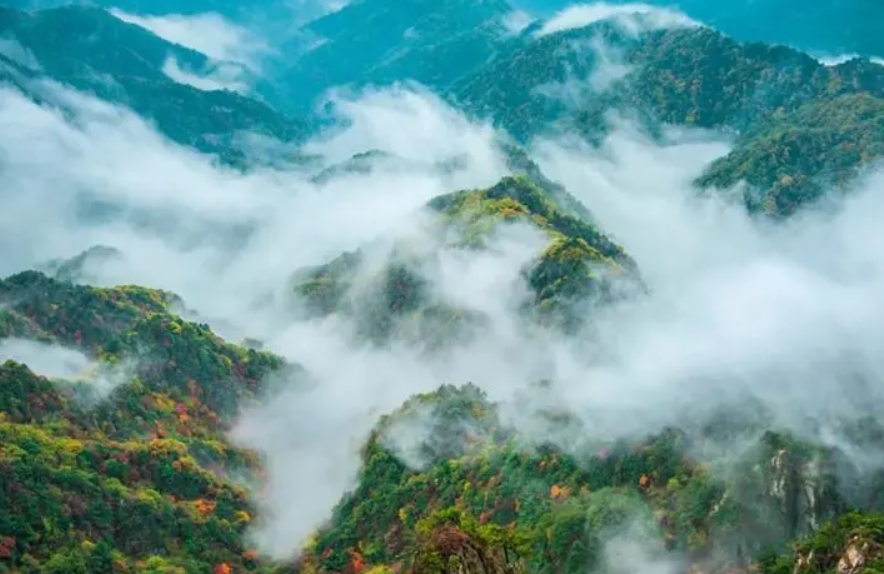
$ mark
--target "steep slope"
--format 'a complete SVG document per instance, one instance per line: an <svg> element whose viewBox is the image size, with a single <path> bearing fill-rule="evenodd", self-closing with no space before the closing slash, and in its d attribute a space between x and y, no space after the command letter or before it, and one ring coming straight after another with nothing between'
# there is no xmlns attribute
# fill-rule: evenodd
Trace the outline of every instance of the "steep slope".
<svg viewBox="0 0 884 574"><path fill-rule="evenodd" d="M808 104L791 113L782 115L745 139L737 149L714 163L697 182L704 187L728 188L743 180L751 186L744 199L749 208L774 215L794 213L801 205L814 201L829 191L845 188L861 168L884 156L884 99L862 93L841 96Z"/></svg>
<svg viewBox="0 0 884 574"><path fill-rule="evenodd" d="M822 0L809 4L796 0L768 0L761 2L750 0L735 0L713 3L702 0L649 0L643 4L663 8L675 8L698 20L739 40L789 45L804 50L832 55L855 54L866 56L884 56L884 43L873 24L884 17L883 7L878 3L861 0ZM567 0L518 0L518 6L548 18L573 4ZM630 4L632 0L611 0L609 4Z"/></svg>
<svg viewBox="0 0 884 574"><path fill-rule="evenodd" d="M435 346L456 337L462 343L469 340L467 327L478 328L484 320L480 310L453 306L446 301L444 294L436 293L427 277L447 253L472 252L492 246L498 233L506 226L520 223L537 230L544 239L546 247L527 262L520 272L521 280L531 295L520 303L523 311L545 323L572 330L579 327L587 310L593 305L613 302L640 285L637 267L625 251L577 213L524 174L505 178L488 189L466 190L433 199L428 205L430 221L417 235L397 238L380 269L374 261L371 247L341 256L325 265L298 271L294 278L294 292L305 305L309 316L340 314L354 319L358 335L382 343L395 336ZM509 287L515 295L521 289L515 284Z"/></svg>
<svg viewBox="0 0 884 574"><path fill-rule="evenodd" d="M882 135L877 127L875 110L884 97L884 67L859 59L833 67L823 65L808 55L786 47L740 43L708 28L697 27L658 31L635 36L613 22L604 21L582 28L545 35L501 55L485 68L455 84L449 98L480 116L489 117L522 140L555 129L578 132L595 142L606 134L606 114L613 110L637 113L651 132L662 123L727 130L740 134L734 151L697 182L703 186L731 186L742 176L757 189L763 199L750 201L750 208L765 202L774 214L789 215L803 202L817 198L820 189L835 180L844 182L860 165L880 156L879 145L863 145L864 154L848 153L833 157L839 143L858 138L865 142L880 142ZM776 168L746 158L761 157L761 147L784 159ZM795 143L791 135L800 123L805 141L811 129L815 143ZM794 151L807 145L808 154L799 162ZM789 175L787 190L778 182ZM814 146L831 148L816 154ZM838 114L826 112L838 108Z"/></svg>
<svg viewBox="0 0 884 574"><path fill-rule="evenodd" d="M17 53L29 55L29 59L13 67L7 66L5 75L9 75L35 99L44 100L47 96L34 81L44 77L126 106L155 123L162 132L174 141L208 152L219 153L227 160L233 161L243 156L232 141L238 132L247 131L261 134L285 141L299 141L307 134L307 126L304 122L283 116L264 103L228 90L203 90L174 80L165 72L168 59L173 57L180 67L199 73L211 71L213 63L204 55L168 42L137 26L126 23L97 8L73 6L29 13L0 8L0 31L8 45L12 41Z"/></svg>
<svg viewBox="0 0 884 574"><path fill-rule="evenodd" d="M357 0L335 12L309 23L305 29L317 36L317 46L299 58L281 79L289 87L287 95L294 110L308 110L315 98L330 87L345 85L385 84L409 79L418 81L432 88L441 88L482 64L495 53L498 46L506 42L508 33L504 20L514 9L504 0L446 0L431 2L427 0L407 0L391 3L381 0Z"/></svg>
<svg viewBox="0 0 884 574"><path fill-rule="evenodd" d="M428 540L493 540L502 557L492 569L550 573L601 571L617 567L611 560L625 560L632 564L668 564L672 571L725 572L734 567L784 573L794 563L789 554L769 558L787 550L790 538L805 536L844 508L833 466L836 454L773 432L757 433L743 416L730 440L742 435L750 446L724 467L712 448L707 456L697 447L723 437L721 425L712 424L699 433L670 429L637 441L597 442L584 433L577 418L566 412L546 412L547 422L571 438L567 453L550 443L538 446L507 427L501 419L505 406L491 403L478 388L469 384L415 397L396 413L382 419L366 448L359 485L338 504L333 521L317 535L305 558L312 572L344 572L356 562L367 570L377 567L399 571L458 572L458 562L437 552L435 566L425 567L422 556L435 549ZM853 544L872 560L879 557L880 517L873 514L862 520L848 513L799 546L798 571L829 571L841 555ZM629 555L611 555L606 549L620 543Z"/></svg>
<svg viewBox="0 0 884 574"><path fill-rule="evenodd" d="M136 287L94 288L56 281L33 271L0 280L0 341L39 341L35 356L50 357L61 345L91 357L92 367L71 379L49 379L10 359L0 366L0 568L4 571L65 572L201 572L255 571L257 554L244 546L243 533L255 512L242 486L236 486L229 476L255 474L259 465L255 455L232 446L223 433L240 407L258 399L263 378L286 367L281 358L224 343L205 326L183 321L170 310L177 300L168 293Z"/></svg>

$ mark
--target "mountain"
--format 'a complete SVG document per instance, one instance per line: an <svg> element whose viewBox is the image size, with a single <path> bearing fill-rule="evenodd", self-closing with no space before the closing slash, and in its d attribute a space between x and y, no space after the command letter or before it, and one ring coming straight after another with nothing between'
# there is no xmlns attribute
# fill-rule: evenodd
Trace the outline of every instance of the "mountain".
<svg viewBox="0 0 884 574"><path fill-rule="evenodd" d="M578 328L581 314L594 305L612 303L640 284L636 264L622 248L549 192L525 175L506 177L489 189L465 190L433 199L428 206L433 219L425 239L397 239L388 263L382 270L367 268L362 251L347 253L325 265L296 272L294 290L303 299L312 315L340 314L353 316L361 335L381 343L412 330L415 342L430 342L435 346L452 337L462 344L470 340L469 327L480 327L484 317L470 309L458 309L444 301L435 301L427 274L450 251L486 249L505 225L521 223L537 228L545 236L546 244L539 257L527 262L520 274L531 296L520 304L524 310L547 324L557 324L569 329Z"/></svg>
<svg viewBox="0 0 884 574"><path fill-rule="evenodd" d="M0 223L11 240L4 258L25 260L34 241L53 255L0 280L0 573L599 574L873 574L884 570L884 424L880 412L880 269L874 187L845 194L884 155L884 68L863 57L830 66L793 47L748 41L682 18L663 21L644 9L565 28L517 19L516 6L502 0L356 0L297 29L318 42L272 73L287 115L240 85L236 91L195 86L229 64L168 41L97 6L65 5L42 10L0 9L0 83L40 106L54 106L73 131L102 105L129 110L156 128L157 149L190 162L149 163L132 140L132 179L148 178L156 165L178 166L162 183L127 188L127 178L104 172L82 179L46 159L38 142L50 132L34 125L34 174L0 153ZM355 99L352 115L327 117L313 106L329 88L383 86L414 80L439 96L408 114L411 101ZM84 223L68 207L106 182L121 197L158 208L136 226L111 208ZM619 128L609 119L616 113L633 119L652 149L631 163L604 145ZM772 26L785 21L784 2L685 8ZM233 19L260 8L236 2L201 2L186 7L130 0L118 6L136 13L215 10ZM677 156L667 135L674 127L700 140L728 140L708 165L696 146ZM182 295L147 285L109 285L106 268L122 261L158 285L180 284ZM286 144L283 165L253 162L248 132ZM850 11L825 4L794 13L797 26ZM814 203L829 201L843 210L803 219ZM315 158L302 173L285 160ZM73 154L57 162L89 162L89 155ZM64 144L98 147L98 137ZM221 332L248 335L236 344ZM834 22L828 44L841 42Z"/></svg>
<svg viewBox="0 0 884 574"><path fill-rule="evenodd" d="M94 94L107 101L124 105L156 124L163 133L176 142L204 151L218 153L228 161L241 161L242 152L237 149L235 138L240 132L256 133L283 141L301 141L308 131L306 122L284 116L262 102L229 90L201 89L173 79L168 72L171 61L176 69L192 70L195 75L211 72L213 64L205 55L166 41L140 27L121 21L102 9L87 7L69 6L35 12L22 12L0 7L0 31L5 36L2 73L40 102L48 97L37 80L45 78Z"/></svg>
<svg viewBox="0 0 884 574"><path fill-rule="evenodd" d="M481 70L457 82L449 98L481 117L488 117L524 141L558 126L560 130L577 131L594 142L605 135L607 114L617 109L641 115L650 130L658 129L661 123L703 128L728 129L740 135L735 149L697 181L702 186L728 187L743 179L760 191L746 200L750 207L788 216L798 205L819 197L821 187L849 180L861 166L879 157L877 145L861 145L863 153L849 151L850 142L881 139L879 104L884 96L884 67L859 58L834 66L826 66L804 53L786 47L761 44L743 44L705 27L692 27L649 32L637 37L616 24L605 21L585 27L544 35L498 57ZM603 51L586 49L595 43L617 53L618 60L606 63ZM577 91L567 89L571 84L585 86ZM791 158L800 153L803 159L798 163ZM603 75L617 73L600 84Z"/></svg>
<svg viewBox="0 0 884 574"><path fill-rule="evenodd" d="M493 55L499 46L506 43L509 35L505 19L514 9L504 0L498 0L430 2L426 0L405 0L394 5L382 0L357 0L332 13L309 22L304 29L316 36L317 46L300 56L288 70L281 73L281 81L291 88L286 95L294 109L307 109L320 94L330 87L344 85L384 84L405 79L415 80L433 88L443 87L482 64Z"/></svg>
<svg viewBox="0 0 884 574"><path fill-rule="evenodd" d="M74 572L151 571L200 572L226 564L228 568L253 569L256 557L242 543L242 534L255 512L244 489L225 478L229 473L256 467L257 459L227 441L225 431L238 403L256 397L263 377L285 365L280 357L224 343L205 326L183 321L171 311L177 300L168 293L136 287L101 289L56 281L36 272L26 272L0 281L0 298L11 303L0 312L0 331L4 340L36 340L43 357L61 346L74 347L90 356L88 370L64 380L43 376L11 359L0 365L0 431L3 445L0 449L0 525L3 568L8 571ZM138 356L142 363L129 367Z"/></svg>
<svg viewBox="0 0 884 574"><path fill-rule="evenodd" d="M849 54L871 57L884 55L884 45L871 24L882 16L880 4L863 0L821 0L810 5L794 0L768 0L761 2L750 0L733 0L726 3L711 3L700 0L649 0L645 5L663 8L675 8L695 19L703 22L730 36L742 41L789 45L799 49L831 56ZM519 0L518 7L547 18L574 5L566 0ZM613 0L607 5L630 4L630 0Z"/></svg>

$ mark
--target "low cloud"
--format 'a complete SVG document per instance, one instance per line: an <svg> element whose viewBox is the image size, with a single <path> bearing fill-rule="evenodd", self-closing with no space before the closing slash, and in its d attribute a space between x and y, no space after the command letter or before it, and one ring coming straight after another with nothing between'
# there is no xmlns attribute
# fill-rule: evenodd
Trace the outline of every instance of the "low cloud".
<svg viewBox="0 0 884 574"><path fill-rule="evenodd" d="M841 54L837 55L815 54L817 55L811 54L813 56L822 64L826 66L833 67L855 59L863 59L864 57L854 53L855 54ZM867 59L871 62L878 65L884 66L884 58L877 58L873 57Z"/></svg>
<svg viewBox="0 0 884 574"><path fill-rule="evenodd" d="M588 311L595 324L585 339L569 340L518 321L510 288L523 264L540 250L543 238L519 228L508 229L493 240L488 252L445 251L423 271L443 299L483 312L491 321L485 337L434 358L401 343L380 347L354 345L343 317L292 323L286 311L290 273L416 226L415 214L432 197L458 189L490 186L506 171L491 126L472 123L433 95L411 85L333 94L333 108L346 127L314 139L304 150L322 157L322 168L368 150L381 150L407 161L377 163L372 170L346 173L320 184L295 166L257 169L246 174L216 165L209 158L170 142L130 112L54 86L45 88L73 111L68 115L39 106L9 88L0 91L0 182L5 204L0 216L0 242L9 247L0 261L0 272L7 274L58 257L70 257L95 244L114 246L126 256L106 261L99 273L102 284L137 283L174 290L226 337L251 336L308 370L316 385L290 389L270 405L244 414L232 438L263 452L268 462L268 485L258 493L262 526L252 533L260 548L276 558L291 557L312 530L329 518L332 506L357 477L359 447L379 415L396 408L411 394L471 381L518 411L511 397L541 379L554 381L547 402L575 413L595 437L634 436L701 417L721 406L741 405L750 397L772 408L782 425L811 435L809 419L824 424L883 398L871 382L882 376L884 259L879 249L884 233L873 215L881 210L882 175L871 175L836 212L808 214L778 228L750 219L739 205L699 196L689 183L711 160L729 151L730 141L714 133L672 130L661 145L626 122L616 122L611 136L600 149L565 141L537 141L531 150L546 172L584 202L599 222L637 261L652 293L632 304ZM512 419L533 433L543 432L531 412L514 412ZM89 210L98 201L117 207L111 219Z"/></svg>
<svg viewBox="0 0 884 574"><path fill-rule="evenodd" d="M116 9L109 9L110 13L121 20L144 28L170 42L196 50L215 60L235 62L254 70L260 69L260 59L273 52L270 46L257 34L246 28L239 26L220 15L215 13L188 15L173 14L161 16L143 16L132 14Z"/></svg>
<svg viewBox="0 0 884 574"><path fill-rule="evenodd" d="M26 364L36 373L43 376L53 378L71 378L85 375L93 362L81 352L57 345L53 345L22 339L5 339L0 342L0 362L11 360Z"/></svg>
<svg viewBox="0 0 884 574"><path fill-rule="evenodd" d="M78 384L82 392L75 396L84 406L89 407L106 397L116 388L130 380L129 373L133 371L129 365L110 368L91 359L81 352L58 344L41 342L18 338L0 339L0 363L10 360L27 365L30 370L38 375L53 379L59 379L69 383Z"/></svg>
<svg viewBox="0 0 884 574"><path fill-rule="evenodd" d="M251 90L246 70L235 64L220 64L207 74L201 74L183 69L174 57L169 57L164 63L162 70L169 78L179 83L191 86L204 91L227 90L246 94Z"/></svg>
<svg viewBox="0 0 884 574"><path fill-rule="evenodd" d="M582 28L600 21L612 21L628 32L634 34L649 30L699 26L700 24L679 11L668 8L663 8L640 3L612 4L605 2L571 6L559 12L548 20L536 34L540 36L571 29Z"/></svg>
<svg viewBox="0 0 884 574"><path fill-rule="evenodd" d="M19 65L35 71L41 71L42 67L35 55L13 38L0 38L0 55Z"/></svg>
<svg viewBox="0 0 884 574"><path fill-rule="evenodd" d="M535 18L525 11L519 10L515 10L510 12L503 18L502 23L509 34L518 34L520 33L534 22L535 22Z"/></svg>

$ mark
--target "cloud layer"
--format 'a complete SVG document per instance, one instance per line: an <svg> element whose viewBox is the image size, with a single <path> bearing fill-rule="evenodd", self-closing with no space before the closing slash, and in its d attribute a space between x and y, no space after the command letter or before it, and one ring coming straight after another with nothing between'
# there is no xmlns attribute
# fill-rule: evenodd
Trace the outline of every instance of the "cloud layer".
<svg viewBox="0 0 884 574"><path fill-rule="evenodd" d="M633 436L755 398L776 411L782 424L805 433L818 433L809 422L827 422L883 398L872 384L882 376L884 257L879 249L884 233L872 215L881 211L881 176L870 176L839 212L803 216L777 229L749 219L738 205L698 197L689 183L709 161L727 152L730 142L714 134L673 130L666 145L655 143L623 121L600 150L564 141L537 141L531 150L546 172L585 202L597 219L635 257L653 293L635 303L607 311L595 310L595 327L584 339L566 340L546 331L527 329L516 319L514 301L505 296L521 268L544 245L536 233L518 226L498 235L486 254L443 253L427 275L446 300L479 310L492 319L487 336L452 354L430 359L407 346L353 347L339 319L290 323L280 297L291 273L395 232L419 230L414 214L429 198L458 189L490 185L506 171L491 127L472 123L431 94L412 86L333 95L335 112L350 126L321 136L304 148L331 164L372 148L397 155L403 162L378 162L371 171L345 174L318 185L296 165L243 173L219 167L195 151L172 144L128 111L49 85L46 91L75 111L71 117L35 104L11 89L0 90L0 182L5 208L0 214L0 242L9 246L0 262L3 275L100 244L118 247L126 257L110 260L98 271L103 283L137 283L174 290L225 336L262 338L269 348L306 367L319 383L307 391L291 390L263 409L245 414L233 438L266 452L270 484L260 495L264 526L253 534L264 551L287 558L329 514L331 507L355 479L360 444L379 414L395 408L412 393L473 381L504 402L542 377L555 380L553 399L576 412L599 437ZM532 413L513 408L512 419L532 430ZM556 24L602 18L599 8ZM455 159L461 168L441 171L437 164ZM96 205L113 206L116 216L104 217Z"/></svg>
<svg viewBox="0 0 884 574"><path fill-rule="evenodd" d="M564 9L546 21L537 34L541 36L566 30L585 27L600 21L608 20L616 23L629 32L635 34L648 30L698 26L700 24L679 11L668 8L657 7L641 3L611 4L604 1L590 4L579 4Z"/></svg>
<svg viewBox="0 0 884 574"><path fill-rule="evenodd" d="M257 34L232 22L219 14L209 13L190 15L172 14L161 16L143 16L132 14L116 9L109 9L110 13L121 20L144 28L170 42L196 50L215 60L240 63L254 70L258 70L261 57L271 52L270 46Z"/></svg>

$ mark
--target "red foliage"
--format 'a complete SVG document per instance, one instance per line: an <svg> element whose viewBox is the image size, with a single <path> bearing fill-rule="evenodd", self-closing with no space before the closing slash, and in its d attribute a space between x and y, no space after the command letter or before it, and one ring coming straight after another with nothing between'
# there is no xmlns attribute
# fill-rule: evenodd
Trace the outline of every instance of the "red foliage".
<svg viewBox="0 0 884 574"><path fill-rule="evenodd" d="M464 546L469 539L469 536L461 530L455 527L448 527L434 531L432 535L432 542L433 546L436 550L444 555L451 555L457 552L460 548Z"/></svg>
<svg viewBox="0 0 884 574"><path fill-rule="evenodd" d="M349 566L349 574L359 574L363 570L364 564L364 560L360 552L355 550L351 552Z"/></svg>
<svg viewBox="0 0 884 574"><path fill-rule="evenodd" d="M12 552L16 545L16 539L12 537L0 537L0 558L12 558Z"/></svg>

